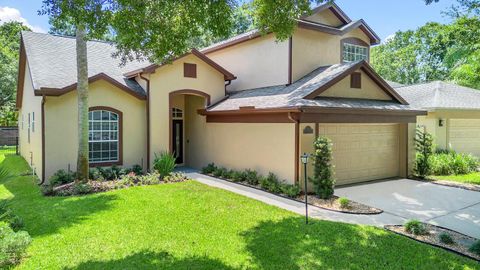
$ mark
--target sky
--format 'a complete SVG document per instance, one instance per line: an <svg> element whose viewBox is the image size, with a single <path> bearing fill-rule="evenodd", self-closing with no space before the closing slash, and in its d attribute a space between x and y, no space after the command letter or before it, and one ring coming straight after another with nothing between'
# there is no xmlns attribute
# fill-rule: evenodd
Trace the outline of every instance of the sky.
<svg viewBox="0 0 480 270"><path fill-rule="evenodd" d="M449 22L451 19L441 13L457 1L453 0L440 0L440 2L426 6L423 0L337 0L336 2L351 19L364 19L377 34L384 40L399 30L413 30L431 21L445 23ZM48 20L48 16L38 16L37 11L41 8L42 0L0 0L0 20L5 21L14 20L23 22L36 32L47 32L49 28Z"/></svg>

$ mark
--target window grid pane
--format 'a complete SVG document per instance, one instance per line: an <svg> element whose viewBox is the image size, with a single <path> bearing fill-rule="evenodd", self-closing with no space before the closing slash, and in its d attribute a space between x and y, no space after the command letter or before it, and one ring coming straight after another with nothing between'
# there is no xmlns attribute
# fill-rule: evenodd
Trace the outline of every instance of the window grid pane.
<svg viewBox="0 0 480 270"><path fill-rule="evenodd" d="M352 62L362 60L367 60L368 58L368 48L363 46L356 45L347 43L344 43L343 52L343 61L346 62Z"/></svg>
<svg viewBox="0 0 480 270"><path fill-rule="evenodd" d="M106 162L113 162L118 161L118 115L112 112L101 110L89 112L89 158L91 163Z"/></svg>

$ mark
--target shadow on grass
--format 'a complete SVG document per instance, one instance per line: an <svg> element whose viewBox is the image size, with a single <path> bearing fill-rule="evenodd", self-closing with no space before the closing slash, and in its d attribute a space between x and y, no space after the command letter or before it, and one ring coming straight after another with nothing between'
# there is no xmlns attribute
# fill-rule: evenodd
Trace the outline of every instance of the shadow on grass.
<svg viewBox="0 0 480 270"><path fill-rule="evenodd" d="M19 176L29 170L28 166L23 158L15 155L5 155L4 159L0 161L0 166L7 168L12 173L16 176L0 182L0 186L5 187L0 192L0 200L3 201L7 200L14 211L18 215L24 220L25 228L32 236L36 236L54 233L61 229L81 222L89 216L100 211L105 211L111 208L111 202L118 198L114 195L108 194L97 194L79 197L46 197L41 194L39 186L36 183L38 179L32 176Z"/></svg>
<svg viewBox="0 0 480 270"><path fill-rule="evenodd" d="M276 221L264 221L254 228L242 233L246 243L246 250L251 255L253 263L261 269L462 269L465 263L473 268L478 267L475 262L441 250L371 227L366 227L334 222L316 220L305 226L304 217L294 217Z"/></svg>
<svg viewBox="0 0 480 270"><path fill-rule="evenodd" d="M171 255L167 252L160 252L142 251L118 260L104 261L89 261L72 268L65 268L68 269L82 270L105 269L203 269L219 270L222 269L234 269L215 259L204 257L196 257L198 256L183 258L177 258Z"/></svg>

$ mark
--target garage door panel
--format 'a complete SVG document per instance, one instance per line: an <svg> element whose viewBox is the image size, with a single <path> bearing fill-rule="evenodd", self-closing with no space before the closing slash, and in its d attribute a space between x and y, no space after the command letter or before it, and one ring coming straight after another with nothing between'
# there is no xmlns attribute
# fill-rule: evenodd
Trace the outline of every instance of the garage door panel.
<svg viewBox="0 0 480 270"><path fill-rule="evenodd" d="M468 153L480 157L480 119L450 119L449 124L449 143L451 148L458 152L463 153Z"/></svg>
<svg viewBox="0 0 480 270"><path fill-rule="evenodd" d="M396 124L372 125L347 124L329 125L321 125L319 131L321 135L325 135L332 140L333 162L336 180L338 185L398 176L399 172L399 126Z"/></svg>

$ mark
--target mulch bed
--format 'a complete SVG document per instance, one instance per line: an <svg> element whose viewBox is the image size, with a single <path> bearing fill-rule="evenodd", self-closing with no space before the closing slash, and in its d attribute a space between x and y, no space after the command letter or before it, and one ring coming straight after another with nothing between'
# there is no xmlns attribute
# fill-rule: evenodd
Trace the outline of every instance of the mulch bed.
<svg viewBox="0 0 480 270"><path fill-rule="evenodd" d="M334 196L329 199L321 199L313 195L308 195L307 199L309 204L313 205L326 210L334 211L343 213L354 214L370 215L379 214L383 212L383 210L368 206L354 201L350 201L348 208L342 208L338 200L340 197ZM296 199L303 202L304 200L304 195L301 195Z"/></svg>
<svg viewBox="0 0 480 270"><path fill-rule="evenodd" d="M461 255L475 260L480 261L480 256L469 251L469 247L478 239L462 234L458 232L441 227L430 224L423 224L426 226L428 233L427 235L416 235L406 232L403 225L387 225L383 227L388 230L401 235L406 236L413 239L423 243L429 244ZM455 243L450 245L440 242L439 237L440 233L446 233L451 236Z"/></svg>

